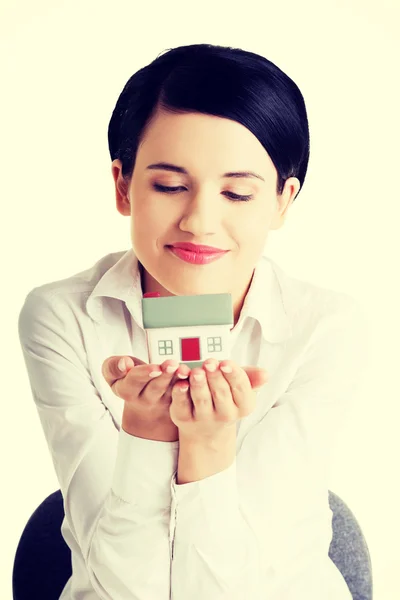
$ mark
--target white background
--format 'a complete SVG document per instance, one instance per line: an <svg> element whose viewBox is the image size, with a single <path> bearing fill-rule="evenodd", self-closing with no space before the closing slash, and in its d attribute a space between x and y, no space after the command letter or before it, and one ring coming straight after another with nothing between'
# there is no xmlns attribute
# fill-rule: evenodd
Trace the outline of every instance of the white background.
<svg viewBox="0 0 400 600"><path fill-rule="evenodd" d="M399 185L399 4L394 1L343 0L288 2L167 2L101 1L20 0L0 8L1 69L1 219L2 409L1 454L2 458L1 529L0 598L11 599L11 574L16 548L26 522L39 504L59 487L30 390L17 332L17 319L26 295L32 288L88 268L104 254L130 248L129 221L117 212L107 141L107 126L118 96L130 76L170 47L195 43L229 45L256 52L273 61L295 81L304 95L310 122L311 156L304 187L291 209L285 227L269 235L266 252L291 275L350 294L360 300L368 316L372 347L371 372L339 437L330 488L345 501L361 525L372 556L375 600L390 600L398 597L400 506L399 471L399 305L400 210Z"/></svg>

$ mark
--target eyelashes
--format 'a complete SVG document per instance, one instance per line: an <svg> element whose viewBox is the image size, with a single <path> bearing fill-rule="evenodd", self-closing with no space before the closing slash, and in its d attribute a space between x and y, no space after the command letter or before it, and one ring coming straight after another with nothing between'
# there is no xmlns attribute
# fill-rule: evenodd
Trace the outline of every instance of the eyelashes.
<svg viewBox="0 0 400 600"><path fill-rule="evenodd" d="M161 193L175 193L179 190L186 190L183 186L172 187L164 186L160 184L153 184L153 189ZM246 202L252 199L254 195L247 195L249 196L235 194L231 192L224 192L228 195L228 199L232 202L236 202L241 201Z"/></svg>

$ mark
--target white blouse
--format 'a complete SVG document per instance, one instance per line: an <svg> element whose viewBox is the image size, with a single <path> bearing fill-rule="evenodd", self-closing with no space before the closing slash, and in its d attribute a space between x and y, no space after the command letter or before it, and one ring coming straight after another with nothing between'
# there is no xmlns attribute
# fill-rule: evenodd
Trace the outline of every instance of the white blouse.
<svg viewBox="0 0 400 600"><path fill-rule="evenodd" d="M137 258L132 249L106 255L88 269L64 279L36 287L29 292L18 317L19 336L33 397L63 495L65 515L61 532L71 551L73 573L64 588L59 600L352 600L343 576L328 556L332 535L332 512L329 506L328 481L334 442L369 364L368 326L358 301L347 294L329 290L289 276L271 259L264 256L259 259L239 320L232 332L232 359L240 365L257 365L266 369L270 380L258 391L256 409L237 423L236 459L228 469L199 481L178 485L176 481L179 442L162 442L133 437L121 428L124 401L115 395L101 374L102 362L112 355L131 355L149 363L141 306L143 296Z"/></svg>

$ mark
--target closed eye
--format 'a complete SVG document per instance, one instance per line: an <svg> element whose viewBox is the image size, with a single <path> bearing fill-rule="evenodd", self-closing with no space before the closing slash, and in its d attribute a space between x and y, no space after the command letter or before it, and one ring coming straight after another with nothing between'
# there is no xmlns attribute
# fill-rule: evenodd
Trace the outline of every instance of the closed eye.
<svg viewBox="0 0 400 600"><path fill-rule="evenodd" d="M171 187L165 186L158 184L153 184L153 188L157 191L161 193L175 193L179 190L185 190L184 186ZM224 192L230 197L229 199L233 202L238 201L242 201L246 202L252 199L254 195L247 195L249 196L235 194L231 192Z"/></svg>

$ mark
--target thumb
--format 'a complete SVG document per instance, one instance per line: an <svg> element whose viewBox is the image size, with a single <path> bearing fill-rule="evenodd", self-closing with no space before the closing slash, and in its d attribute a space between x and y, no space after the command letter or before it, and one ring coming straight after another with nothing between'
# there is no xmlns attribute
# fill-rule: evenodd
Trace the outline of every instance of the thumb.
<svg viewBox="0 0 400 600"><path fill-rule="evenodd" d="M252 388L259 388L263 386L267 382L269 377L267 371L263 368L252 366L245 366L241 368L246 372Z"/></svg>
<svg viewBox="0 0 400 600"><path fill-rule="evenodd" d="M101 371L105 379L110 386L118 379L122 379L126 375L128 371L136 365L147 364L139 359L128 355L122 355L117 356L111 356L104 360ZM122 359L125 365L124 370L120 370L119 366Z"/></svg>

